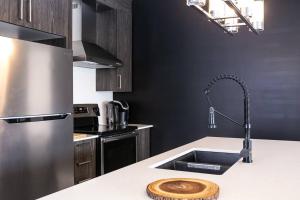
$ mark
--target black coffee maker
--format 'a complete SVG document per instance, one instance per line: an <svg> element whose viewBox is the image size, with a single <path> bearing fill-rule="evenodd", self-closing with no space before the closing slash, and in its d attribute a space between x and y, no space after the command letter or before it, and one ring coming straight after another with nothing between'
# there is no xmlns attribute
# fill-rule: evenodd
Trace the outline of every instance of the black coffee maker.
<svg viewBox="0 0 300 200"><path fill-rule="evenodd" d="M129 113L129 106L127 102L125 101L111 101L106 104L106 115L107 125L112 126L126 126L128 125Z"/></svg>

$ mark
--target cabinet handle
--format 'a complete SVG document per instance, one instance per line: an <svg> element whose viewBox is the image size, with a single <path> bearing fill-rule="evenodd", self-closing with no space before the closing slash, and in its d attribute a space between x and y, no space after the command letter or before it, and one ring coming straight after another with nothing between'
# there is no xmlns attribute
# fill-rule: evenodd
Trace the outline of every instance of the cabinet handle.
<svg viewBox="0 0 300 200"><path fill-rule="evenodd" d="M24 10L24 0L20 0L19 3L19 19L22 20L23 20L24 12L23 8Z"/></svg>
<svg viewBox="0 0 300 200"><path fill-rule="evenodd" d="M121 89L122 89L122 75L118 74L120 75L116 75L118 76L118 88Z"/></svg>
<svg viewBox="0 0 300 200"><path fill-rule="evenodd" d="M29 13L28 18L28 22L30 22L31 24L32 20L32 0L29 0L28 3L28 11Z"/></svg>
<svg viewBox="0 0 300 200"><path fill-rule="evenodd" d="M92 162L91 160L88 161L76 163L79 167L80 166L88 164Z"/></svg>

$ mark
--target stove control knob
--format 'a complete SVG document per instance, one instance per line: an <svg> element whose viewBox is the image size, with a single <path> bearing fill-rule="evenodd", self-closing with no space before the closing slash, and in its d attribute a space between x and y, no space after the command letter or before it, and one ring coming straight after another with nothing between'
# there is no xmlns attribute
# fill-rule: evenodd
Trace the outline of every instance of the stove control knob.
<svg viewBox="0 0 300 200"><path fill-rule="evenodd" d="M98 116L100 116L100 112L98 107L94 107L93 110L94 113Z"/></svg>

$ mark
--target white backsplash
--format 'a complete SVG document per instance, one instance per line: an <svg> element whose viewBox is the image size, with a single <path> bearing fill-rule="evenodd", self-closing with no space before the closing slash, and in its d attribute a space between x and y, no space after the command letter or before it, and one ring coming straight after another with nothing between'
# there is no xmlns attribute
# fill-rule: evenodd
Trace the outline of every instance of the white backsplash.
<svg viewBox="0 0 300 200"><path fill-rule="evenodd" d="M106 112L104 104L109 101L113 100L113 91L103 92L96 92L96 70L92 69L73 67L73 78L74 82L73 91L73 100L74 104L79 103L98 103L100 110L99 124L106 124ZM81 40L81 0L73 0L73 2L79 3L78 9L72 9L73 24L72 22L73 28L73 41Z"/></svg>
<svg viewBox="0 0 300 200"><path fill-rule="evenodd" d="M75 67L73 69L73 78L74 82L73 91L73 100L74 104L87 103L98 103L100 110L99 124L105 124L106 122L105 116L106 111L104 106L106 102L114 100L113 99L113 93L112 91L104 92L97 92L96 89L96 71L95 69L91 69Z"/></svg>

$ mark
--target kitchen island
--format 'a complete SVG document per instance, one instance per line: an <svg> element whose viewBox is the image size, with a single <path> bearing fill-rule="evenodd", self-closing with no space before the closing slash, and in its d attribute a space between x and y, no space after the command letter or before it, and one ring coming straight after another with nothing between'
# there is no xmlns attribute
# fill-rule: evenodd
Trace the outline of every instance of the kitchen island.
<svg viewBox="0 0 300 200"><path fill-rule="evenodd" d="M148 184L156 180L166 178L194 178L205 179L217 183L220 187L220 193L219 200L270 200L279 199L296 200L300 199L300 190L298 189L300 184L300 142L292 141L258 140L253 140L253 158L254 162L250 164L244 163L240 160L222 175L213 175L151 168L158 163L163 162L177 155L194 148L208 150L231 152L239 152L242 148L242 143L243 139L230 138L207 137L196 141L140 162L113 172L86 182L69 188L42 198L42 200L100 200L104 199L117 200L135 200L150 199L146 193L146 188Z"/></svg>

